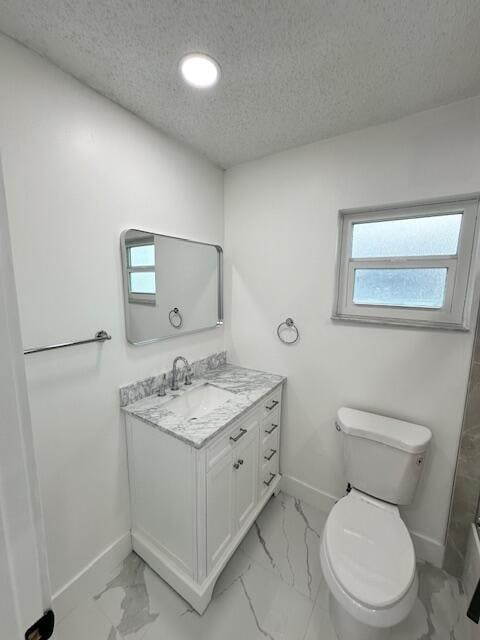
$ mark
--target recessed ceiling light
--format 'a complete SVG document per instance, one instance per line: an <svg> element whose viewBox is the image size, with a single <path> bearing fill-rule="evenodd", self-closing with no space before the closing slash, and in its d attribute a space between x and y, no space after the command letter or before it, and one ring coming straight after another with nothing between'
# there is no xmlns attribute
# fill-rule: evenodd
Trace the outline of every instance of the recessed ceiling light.
<svg viewBox="0 0 480 640"><path fill-rule="evenodd" d="M220 77L220 68L218 64L214 59L207 55L198 53L193 53L184 56L180 62L180 71L186 83L196 88L209 88L215 85L218 81Z"/></svg>

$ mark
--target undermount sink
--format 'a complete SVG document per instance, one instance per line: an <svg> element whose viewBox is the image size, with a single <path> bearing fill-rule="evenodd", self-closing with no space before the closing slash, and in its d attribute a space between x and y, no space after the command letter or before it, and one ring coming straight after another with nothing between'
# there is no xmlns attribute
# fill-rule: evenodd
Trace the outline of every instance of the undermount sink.
<svg viewBox="0 0 480 640"><path fill-rule="evenodd" d="M173 412L187 419L198 418L209 413L230 399L235 395L232 392L221 389L208 383L199 387L192 389L169 401L166 407Z"/></svg>

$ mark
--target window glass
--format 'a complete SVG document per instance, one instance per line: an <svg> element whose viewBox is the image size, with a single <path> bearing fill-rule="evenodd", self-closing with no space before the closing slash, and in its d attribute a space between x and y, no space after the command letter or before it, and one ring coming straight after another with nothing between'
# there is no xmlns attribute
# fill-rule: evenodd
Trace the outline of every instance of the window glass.
<svg viewBox="0 0 480 640"><path fill-rule="evenodd" d="M155 272L151 271L139 271L137 272L131 272L129 276L130 284L129 289L130 293L143 294L156 294Z"/></svg>
<svg viewBox="0 0 480 640"><path fill-rule="evenodd" d="M133 246L128 249L129 266L132 267L155 266L155 248L154 243L150 245L143 245Z"/></svg>
<svg viewBox="0 0 480 640"><path fill-rule="evenodd" d="M442 215L353 224L352 251L351 258L407 257L443 255L455 255L457 251L462 214Z"/></svg>
<svg viewBox="0 0 480 640"><path fill-rule="evenodd" d="M353 300L354 304L365 305L383 305L407 307L415 307L439 309L443 306L447 279L447 268L427 268L363 269L355 269Z"/></svg>

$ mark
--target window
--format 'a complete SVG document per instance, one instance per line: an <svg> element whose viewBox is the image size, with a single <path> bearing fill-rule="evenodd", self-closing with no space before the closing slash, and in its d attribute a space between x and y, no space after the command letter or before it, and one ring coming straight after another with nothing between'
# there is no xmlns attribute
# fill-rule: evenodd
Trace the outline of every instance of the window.
<svg viewBox="0 0 480 640"><path fill-rule="evenodd" d="M140 241L133 241L127 248L127 262L129 302L133 303L150 304L156 304L155 250L153 235L147 239L144 238Z"/></svg>
<svg viewBox="0 0 480 640"><path fill-rule="evenodd" d="M472 260L475 243L478 197L447 201L441 201L371 210L347 210L339 212L339 245L336 298L333 317L339 319L461 329L467 329L472 295L473 275Z"/></svg>

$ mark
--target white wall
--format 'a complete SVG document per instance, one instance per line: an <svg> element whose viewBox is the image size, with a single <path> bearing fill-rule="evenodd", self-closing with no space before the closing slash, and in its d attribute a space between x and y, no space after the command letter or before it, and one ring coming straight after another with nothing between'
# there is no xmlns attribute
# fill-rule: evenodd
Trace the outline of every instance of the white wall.
<svg viewBox="0 0 480 640"><path fill-rule="evenodd" d="M171 366L172 357L181 353L193 360L224 348L223 330L218 329L142 347L132 347L125 340L119 241L121 230L132 227L223 244L223 172L20 46L3 37L0 41L0 151L3 162L24 345L28 347L91 336L100 328L112 333L112 340L101 347L92 345L25 357L46 524L50 571L54 591L58 590L129 528L124 429L119 410L118 387Z"/></svg>
<svg viewBox="0 0 480 640"><path fill-rule="evenodd" d="M24 343L26 347L88 336L103 327L112 333L112 342L27 357L27 371L46 522L51 578L56 592L129 528L124 432L118 405L118 386L166 368L179 352L193 360L224 348L222 329L142 347L131 347L125 340L119 243L120 231L133 227L223 244L223 172L3 36L0 40L0 152L3 160ZM474 99L389 124L286 152L234 168L226 175L226 301L229 359L247 365L288 374L283 472L335 497L343 493L339 444L332 422L338 405L346 404L426 423L435 431L433 449L418 502L407 514L408 523L421 534L443 543L472 342L472 334L341 324L331 322L338 209L475 191L480 188L480 99ZM278 343L274 329L288 315L293 315L303 335L300 344L289 348Z"/></svg>
<svg viewBox="0 0 480 640"><path fill-rule="evenodd" d="M377 127L280 153L228 170L225 185L226 227L226 314L228 359L242 365L262 368L287 375L286 425L283 443L283 472L322 492L335 496L343 495L345 484L342 474L340 440L332 424L337 408L344 405L380 412L430 426L434 434L431 455L416 504L404 513L412 530L443 544L466 388L473 336L467 333L384 327L333 322L331 318L337 233L337 211L342 208L367 206L478 191L480 187L480 99L476 98ZM288 316L293 316L301 333L301 342L293 347L282 346L275 334L277 324Z"/></svg>

